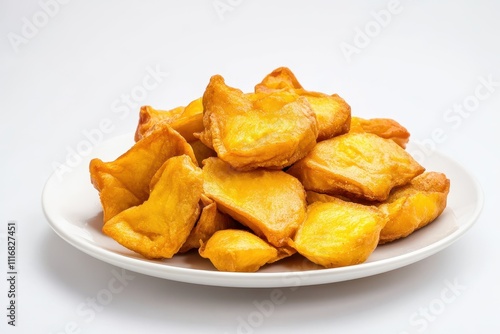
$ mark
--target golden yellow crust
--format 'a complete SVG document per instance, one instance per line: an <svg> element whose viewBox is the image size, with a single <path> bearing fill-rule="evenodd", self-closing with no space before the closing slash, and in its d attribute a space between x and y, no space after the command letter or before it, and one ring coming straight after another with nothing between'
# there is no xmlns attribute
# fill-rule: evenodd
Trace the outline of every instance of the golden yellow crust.
<svg viewBox="0 0 500 334"><path fill-rule="evenodd" d="M396 121L392 119L384 118L380 118L366 119L358 117L351 117L351 127L350 131L355 132L366 132L375 134L383 138L393 140L397 144L403 148L405 148L409 140L410 134L406 128Z"/></svg>
<svg viewBox="0 0 500 334"><path fill-rule="evenodd" d="M340 96L305 90L289 68L280 67L270 73L248 93L226 85L221 75L212 75L203 95L185 106L162 111L147 105L141 108L134 138L136 142L129 150L110 163L94 158L89 166L92 183L99 193L103 211L103 232L125 247L149 259L163 259L195 249L221 271L255 272L265 265L298 253L317 264L329 268L355 265L366 261L378 245L405 237L435 220L445 209L451 181L442 173L427 172L405 149L410 133L400 123L388 118L365 119L351 116L351 108Z"/></svg>
<svg viewBox="0 0 500 334"><path fill-rule="evenodd" d="M186 154L196 163L196 159L190 145L174 130L167 123L159 126L148 136L135 143L129 150L113 161L104 162L98 158L91 160L89 168L92 184L99 191L105 222L120 212L132 206L141 204L148 198L150 191L150 182L154 175L167 159L171 157Z"/></svg>
<svg viewBox="0 0 500 334"><path fill-rule="evenodd" d="M446 206L448 193L450 188L450 181L444 173L431 172L427 172L416 177L407 185L394 189L387 200L378 207L389 216L389 221L382 230L380 236L380 244L387 243L407 236L432 222L442 213Z"/></svg>
<svg viewBox="0 0 500 334"><path fill-rule="evenodd" d="M268 93L276 90L280 90L301 89L303 88L292 71L286 67L279 67L274 70L270 73L266 75L260 83L255 86L255 92L266 92Z"/></svg>
<svg viewBox="0 0 500 334"><path fill-rule="evenodd" d="M154 186L149 197L143 204L126 209L105 223L103 227L103 232L124 246L148 258L170 258L177 253L188 237L200 213L199 203L203 188L203 181L201 169L194 164L189 156L185 155L171 158L166 161L162 174Z"/></svg>
<svg viewBox="0 0 500 334"><path fill-rule="evenodd" d="M367 206L345 201L331 197L327 202L318 201L308 206L306 219L297 232L291 244L299 253L315 263L328 268L355 265L366 261L378 244L380 231L387 222L387 216L374 206Z"/></svg>
<svg viewBox="0 0 500 334"><path fill-rule="evenodd" d="M332 138L318 143L308 155L288 169L288 173L298 178L303 184L306 190L335 195L341 195L351 198L379 201L385 200L393 187L406 184L413 178L423 172L424 168L408 153L402 148L393 142L369 133L351 133Z"/></svg>
<svg viewBox="0 0 500 334"><path fill-rule="evenodd" d="M208 258L219 271L240 272L255 272L267 263L274 262L278 256L278 250L254 234L247 231L230 229L218 231L205 243L202 246L199 250L199 254L204 258Z"/></svg>
<svg viewBox="0 0 500 334"><path fill-rule="evenodd" d="M266 94L245 94L238 89L227 86L221 76L217 75L212 77L203 96L204 113L203 118L204 131L199 134L199 138L203 143L217 152L219 158L240 170L249 170L261 167L280 169L290 165L306 155L316 145L317 129L317 123L315 115L306 99L290 92L283 91Z"/></svg>
<svg viewBox="0 0 500 334"><path fill-rule="evenodd" d="M218 208L249 228L260 237L277 247L286 246L286 240L294 235L298 227L305 217L306 212L305 191L298 180L282 171L274 170L257 170L244 172L236 171L228 164L218 158L209 158L204 161L203 172L205 194L217 203Z"/></svg>
<svg viewBox="0 0 500 334"><path fill-rule="evenodd" d="M178 252L181 253L186 252L192 249L198 249L201 245L203 243L207 242L210 237L216 232L220 230L231 229L237 228L239 224L228 215L222 213L218 210L215 202L203 195L202 196L203 208L200 217L191 231L186 241Z"/></svg>
<svg viewBox="0 0 500 334"><path fill-rule="evenodd" d="M139 114L139 119L134 138L136 142L143 138L148 131L156 124L161 121L172 121L176 119L181 115L184 110L184 107L177 107L173 109L169 110L162 110L156 109L150 106L141 106Z"/></svg>
<svg viewBox="0 0 500 334"><path fill-rule="evenodd" d="M324 93L305 90L290 69L285 67L281 67L276 69L266 76L260 83L255 86L255 93L269 93L279 91L291 91L306 98L316 116L318 124L318 134L317 141L321 141L348 132L350 127L351 113L351 107L337 94L329 95Z"/></svg>
<svg viewBox="0 0 500 334"><path fill-rule="evenodd" d="M178 107L167 111L154 109L150 106L143 106L140 110L139 119L134 138L137 141L148 135L159 123L165 123L169 125L178 132L189 142L196 141L194 134L203 130L203 112L202 99L199 98L194 100L185 107Z"/></svg>

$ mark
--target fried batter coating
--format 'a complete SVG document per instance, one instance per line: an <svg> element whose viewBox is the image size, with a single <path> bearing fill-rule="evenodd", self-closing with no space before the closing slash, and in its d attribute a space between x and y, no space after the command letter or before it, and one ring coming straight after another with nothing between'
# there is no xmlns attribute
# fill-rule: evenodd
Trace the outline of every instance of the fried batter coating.
<svg viewBox="0 0 500 334"><path fill-rule="evenodd" d="M218 158L209 158L204 161L203 172L205 194L216 202L219 209L249 228L256 234L276 247L286 246L286 240L294 235L298 227L305 217L306 213L305 191L297 179L282 171L276 170L266 170L262 169L244 172L235 170L228 164Z"/></svg>
<svg viewBox="0 0 500 334"><path fill-rule="evenodd" d="M199 218L187 239L179 251L179 253L183 253L193 249L198 249L201 245L201 243L205 243L214 233L220 230L231 229L237 228L239 224L228 215L221 213L217 208L216 203L204 195L202 195L203 208Z"/></svg>
<svg viewBox="0 0 500 334"><path fill-rule="evenodd" d="M279 67L274 70L263 78L261 82L255 86L255 92L264 92L269 93L276 90L288 90L303 89L302 85L300 84L295 75L289 68L285 67Z"/></svg>
<svg viewBox="0 0 500 334"><path fill-rule="evenodd" d="M447 204L447 198L450 187L450 181L445 174L436 172L426 172L414 178L409 184L394 189L387 200L378 207L389 216L389 220L385 227L381 231L379 244L384 244L407 236L434 221L444 210Z"/></svg>
<svg viewBox="0 0 500 334"><path fill-rule="evenodd" d="M392 119L386 118L381 118L365 119L358 117L351 117L351 125L350 132L366 132L375 134L383 138L393 140L397 144L403 148L405 148L409 140L410 134L406 128L396 121Z"/></svg>
<svg viewBox="0 0 500 334"><path fill-rule="evenodd" d="M179 107L166 111L154 109L150 106L145 106L141 107L139 119L135 134L135 140L138 141L151 132L155 125L159 123L166 123L181 134L189 143L196 140L194 134L203 130L203 110L202 99L198 98L190 103L185 107Z"/></svg>
<svg viewBox="0 0 500 334"><path fill-rule="evenodd" d="M338 199L340 199L348 202L352 202L352 200L346 197L337 195L335 196L330 195L316 192L312 191L306 191L306 201L308 205L309 205L315 202L328 202L335 201ZM356 203L368 205L373 205L373 203L371 202L358 202L360 201L356 202Z"/></svg>
<svg viewBox="0 0 500 334"><path fill-rule="evenodd" d="M143 204L126 209L105 223L103 227L103 232L125 247L134 251L148 258L170 258L177 253L188 237L200 213L199 203L203 188L203 181L201 169L194 164L191 157L184 155L167 159L160 177L154 186L149 197Z"/></svg>
<svg viewBox="0 0 500 334"><path fill-rule="evenodd" d="M176 119L181 115L185 108L181 106L170 110L159 110L154 108L150 106L142 106L140 110L138 123L134 137L134 139L136 142L143 138L148 131L156 124L161 121L165 121L170 122Z"/></svg>
<svg viewBox="0 0 500 334"><path fill-rule="evenodd" d="M347 266L365 262L378 245L380 231L387 222L387 216L374 206L367 206L331 197L327 202L318 201L308 206L306 219L297 232L291 244L299 253L315 263L328 268Z"/></svg>
<svg viewBox="0 0 500 334"><path fill-rule="evenodd" d="M278 250L251 232L241 230L229 229L217 231L207 242L203 244L198 253L204 258L208 258L219 271L238 272L255 272L260 269L263 265L273 262L278 258Z"/></svg>
<svg viewBox="0 0 500 334"><path fill-rule="evenodd" d="M333 195L340 195L353 198L376 201L384 201L393 187L406 184L417 175L423 173L424 169L408 152L390 140L384 139L376 135L368 133L350 133L317 143L312 151L303 159L292 166L287 172L296 177L301 181L305 189Z"/></svg>
<svg viewBox="0 0 500 334"><path fill-rule="evenodd" d="M307 100L292 92L284 91L274 92L267 94L244 94L241 90L227 86L220 75L216 75L211 78L203 97L204 113L203 117L204 131L199 134L199 138L203 143L217 152L219 158L240 170L249 170L261 167L280 169L290 165L306 155L315 145L318 131L316 117Z"/></svg>
<svg viewBox="0 0 500 334"><path fill-rule="evenodd" d="M303 91L304 92L299 92L300 95L306 97L316 115L318 122L318 127L319 129L317 141L325 140L348 132L350 128L351 116L351 108L338 94L328 95L323 93Z"/></svg>
<svg viewBox="0 0 500 334"><path fill-rule="evenodd" d="M198 162L198 166L202 166L202 161L209 157L215 157L218 155L215 151L208 147L199 140L194 140L196 141L189 142L193 150L195 156Z"/></svg>
<svg viewBox="0 0 500 334"><path fill-rule="evenodd" d="M156 172L168 158L175 156L186 154L196 161L192 148L178 133L166 124L157 128L150 135L137 142L130 149L115 160L110 162L104 162L98 158L91 160L89 168L93 185L99 192L105 222L120 212L130 207L141 204L149 197L151 180Z"/></svg>
<svg viewBox="0 0 500 334"><path fill-rule="evenodd" d="M337 94L329 95L324 93L309 91L304 89L290 69L285 67L281 67L276 69L265 77L261 82L255 86L255 93L268 93L281 90L285 90L292 91L307 99L316 115L318 123L318 134L317 141L321 141L348 132L350 127L351 113L351 107Z"/></svg>

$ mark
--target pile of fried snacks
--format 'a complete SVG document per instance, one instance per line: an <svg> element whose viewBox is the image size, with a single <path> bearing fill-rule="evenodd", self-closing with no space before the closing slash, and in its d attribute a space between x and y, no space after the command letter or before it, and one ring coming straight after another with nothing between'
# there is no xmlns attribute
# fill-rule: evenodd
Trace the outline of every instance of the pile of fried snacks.
<svg viewBox="0 0 500 334"><path fill-rule="evenodd" d="M210 261L218 271L254 272L263 266L298 253L312 262L327 269L364 263L378 246L404 238L435 220L446 207L450 184L446 175L437 171L427 171L405 149L410 133L395 120L384 118L368 119L352 116L350 106L338 95L309 91L304 89L290 69L281 67L268 74L250 93L228 86L221 75L212 76L202 96L183 106L168 110L158 110L146 105L141 108L133 146L114 161L106 162L96 158L89 163L92 185L98 190L103 211L103 232L125 247L149 259L168 259L180 253L195 252Z"/></svg>

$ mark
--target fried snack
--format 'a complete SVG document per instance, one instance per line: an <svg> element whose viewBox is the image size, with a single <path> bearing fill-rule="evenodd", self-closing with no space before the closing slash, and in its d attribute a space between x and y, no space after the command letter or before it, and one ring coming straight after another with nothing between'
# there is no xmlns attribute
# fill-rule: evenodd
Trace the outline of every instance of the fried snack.
<svg viewBox="0 0 500 334"><path fill-rule="evenodd" d="M280 169L290 165L306 155L316 145L317 129L317 123L315 115L306 99L292 92L282 91L265 94L245 94L238 89L227 86L220 75L216 75L211 78L203 97L204 114L203 119L204 131L199 134L199 138L203 143L217 152L219 158L240 170L249 170L261 167Z"/></svg>
<svg viewBox="0 0 500 334"><path fill-rule="evenodd" d="M167 159L171 157L186 154L196 163L196 159L191 147L182 136L166 124L159 126L148 136L135 143L130 149L115 160L110 162L104 162L98 158L91 160L89 168L92 183L99 193L103 211L103 220L106 222L120 212L130 207L141 204L149 197L151 180L154 175Z"/></svg>
<svg viewBox="0 0 500 334"><path fill-rule="evenodd" d="M183 253L193 249L198 249L201 245L201 243L205 243L213 234L219 230L232 229L237 228L239 224L228 215L221 213L217 208L216 203L204 195L201 198L203 204L203 208L199 218L187 239L179 251L179 253Z"/></svg>
<svg viewBox="0 0 500 334"><path fill-rule="evenodd" d="M353 201L348 198L341 196L333 196L325 194L312 191L306 191L306 203L309 205L315 202L328 202L335 201L339 199L350 202ZM364 203L360 203L358 204L372 205L374 204L370 202L366 202Z"/></svg>
<svg viewBox="0 0 500 334"><path fill-rule="evenodd" d="M351 108L338 94L329 95L324 93L309 91L304 89L290 69L285 67L281 67L276 69L265 77L261 82L255 86L255 93L268 93L280 90L285 90L292 91L306 98L310 104L312 109L316 115L318 123L318 134L317 141L321 141L348 132L350 127L351 113Z"/></svg>
<svg viewBox="0 0 500 334"><path fill-rule="evenodd" d="M422 173L424 169L408 152L390 140L384 139L376 135L368 133L349 133L318 143L312 151L304 158L289 168L287 172L296 177L301 181L305 189L327 194L344 196L355 199L378 201L384 201L393 187L404 185L416 176Z"/></svg>
<svg viewBox="0 0 500 334"><path fill-rule="evenodd" d="M181 115L185 108L181 106L170 110L159 110L154 108L150 106L142 106L139 113L139 119L134 138L136 142L143 138L150 129L154 127L154 125L163 120L172 121L176 119Z"/></svg>
<svg viewBox="0 0 500 334"><path fill-rule="evenodd" d="M351 116L351 108L339 95L305 90L289 68L280 67L270 73L249 93L227 86L222 75L212 75L203 96L184 106L162 111L147 105L141 108L134 138L137 143L114 161L92 160L89 166L92 184L98 190L103 210L103 232L125 247L149 259L171 258L176 254L195 250L221 271L256 272L262 267L297 253L308 259L310 266L332 268L364 263L378 246L405 237L436 220L446 207L450 184L445 174L427 171L405 150L410 135L407 129L394 120L386 118L365 119Z"/></svg>
<svg viewBox="0 0 500 334"><path fill-rule="evenodd" d="M450 187L450 181L445 174L434 172L426 172L416 177L407 185L394 189L387 200L378 207L389 216L389 220L385 227L381 230L379 244L384 244L407 236L434 221L443 211L447 204L447 198Z"/></svg>
<svg viewBox="0 0 500 334"><path fill-rule="evenodd" d="M303 91L299 91L299 95L306 97L316 115L318 123L318 136L317 141L325 140L348 132L350 128L351 114L351 108L338 94L328 95L323 93Z"/></svg>
<svg viewBox="0 0 500 334"><path fill-rule="evenodd" d="M263 92L268 93L272 92L276 90L288 90L303 89L302 85L300 84L295 75L289 68L285 67L279 67L274 70L263 78L261 82L255 86L255 92Z"/></svg>
<svg viewBox="0 0 500 334"><path fill-rule="evenodd" d="M143 106L140 111L139 122L136 129L135 140L138 141L152 131L155 125L159 123L166 123L181 134L189 143L196 140L194 134L203 130L203 110L202 99L198 98L190 103L185 107L178 107L168 111L157 110L149 106Z"/></svg>
<svg viewBox="0 0 500 334"><path fill-rule="evenodd" d="M154 186L149 197L143 204L126 209L105 223L103 227L103 232L125 247L151 259L162 258L170 258L177 253L188 237L200 213L199 203L203 187L202 170L193 163L192 158L186 155L169 158L166 162L160 177Z"/></svg>
<svg viewBox="0 0 500 334"><path fill-rule="evenodd" d="M238 272L255 272L260 269L263 265L273 262L278 258L278 250L251 232L241 230L229 229L217 231L209 240L200 247L199 254L204 258L208 258L219 271Z"/></svg>
<svg viewBox="0 0 500 334"><path fill-rule="evenodd" d="M257 235L276 247L286 247L286 240L294 235L300 224L304 219L306 214L305 192L299 181L295 178L282 171L276 170L266 170L262 169L244 172L236 171L228 164L218 158L209 158L204 161L203 172L205 194L216 202L219 210L228 214L241 223L249 228Z"/></svg>
<svg viewBox="0 0 500 334"><path fill-rule="evenodd" d="M381 137L386 139L390 139L403 148L405 148L409 140L410 134L406 128L396 121L392 119L384 118L380 118L366 119L358 117L351 117L351 125L350 132L366 132L375 134Z"/></svg>
<svg viewBox="0 0 500 334"><path fill-rule="evenodd" d="M308 206L306 219L297 232L291 244L299 253L315 263L328 268L347 266L365 262L378 245L380 231L387 222L387 216L374 206L369 206L345 201L332 197L326 202L318 201Z"/></svg>
<svg viewBox="0 0 500 334"><path fill-rule="evenodd" d="M215 157L218 155L215 151L208 147L199 140L196 140L189 143L191 146L199 166L202 166L202 161L209 157Z"/></svg>

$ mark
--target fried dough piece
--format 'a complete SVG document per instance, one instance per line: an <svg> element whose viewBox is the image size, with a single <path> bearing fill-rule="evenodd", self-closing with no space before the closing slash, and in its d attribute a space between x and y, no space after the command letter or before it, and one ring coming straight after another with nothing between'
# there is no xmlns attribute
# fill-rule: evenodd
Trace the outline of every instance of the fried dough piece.
<svg viewBox="0 0 500 334"><path fill-rule="evenodd" d="M168 158L186 154L196 163L196 159L191 147L182 136L166 124L159 126L148 136L135 143L130 149L115 160L110 162L105 162L96 158L91 161L89 166L92 183L99 193L103 211L103 217L104 223L120 212L130 207L141 204L149 197L151 180L156 172Z"/></svg>
<svg viewBox="0 0 500 334"><path fill-rule="evenodd" d="M317 141L321 141L348 132L350 127L351 113L351 107L337 94L330 95L318 92L308 91L304 89L290 69L285 67L281 67L276 69L265 77L261 82L255 86L255 93L268 93L280 90L284 90L293 91L299 95L305 97L310 104L312 109L316 115L318 123L318 134Z"/></svg>
<svg viewBox="0 0 500 334"><path fill-rule="evenodd" d="M103 232L125 247L151 259L160 258L171 258L185 242L191 231L200 213L199 203L203 187L202 170L194 164L191 157L183 155L167 159L160 177L154 186L149 197L143 204L126 209L105 223L103 227Z"/></svg>
<svg viewBox="0 0 500 334"><path fill-rule="evenodd" d="M348 132L350 128L351 114L351 108L338 94L328 95L323 93L303 91L303 92L298 91L299 95L306 97L316 115L318 122L318 127L319 129L317 141L325 140Z"/></svg>
<svg viewBox="0 0 500 334"><path fill-rule="evenodd" d="M218 155L215 151L208 147L199 140L196 140L189 143L191 146L193 150L195 156L198 162L198 166L202 166L202 161L209 157L215 157Z"/></svg>
<svg viewBox="0 0 500 334"><path fill-rule="evenodd" d="M205 160L203 170L205 194L216 202L219 209L249 228L256 234L276 247L286 246L286 240L292 237L305 217L306 213L305 191L299 181L295 178L282 171L276 170L266 170L262 169L244 172L234 170L231 166L220 159L211 157Z"/></svg>
<svg viewBox="0 0 500 334"><path fill-rule="evenodd" d="M333 196L325 194L312 191L306 191L306 201L308 205L309 205L315 202L328 202L335 201L339 199L346 201L351 201L350 199L340 196ZM368 205L372 205L371 202L370 204L366 204Z"/></svg>
<svg viewBox="0 0 500 334"><path fill-rule="evenodd" d="M350 131L355 132L366 132L375 134L383 138L393 140L397 144L403 148L405 148L409 140L410 134L406 128L396 121L392 119L386 118L381 118L365 119L358 117L351 117L351 127Z"/></svg>
<svg viewBox="0 0 500 334"><path fill-rule="evenodd" d="M136 142L143 138L146 133L156 124L161 121L172 121L176 119L181 115L185 108L181 106L170 110L159 110L154 108L150 106L142 106L139 113L139 119L134 138Z"/></svg>
<svg viewBox="0 0 500 334"><path fill-rule="evenodd" d="M312 151L303 159L292 166L287 172L296 177L303 183L305 189L333 195L341 195L350 198L380 201L384 201L393 187L403 185L407 183L416 176L423 173L424 169L408 152L390 140L384 139L376 135L368 133L350 133L317 143Z"/></svg>
<svg viewBox="0 0 500 334"><path fill-rule="evenodd" d="M279 67L274 70L263 78L261 82L255 86L255 92L262 92L269 93L276 90L288 90L303 89L302 85L300 84L295 75L289 68L285 67Z"/></svg>
<svg viewBox="0 0 500 334"><path fill-rule="evenodd" d="M445 174L436 172L426 172L414 178L408 185L394 189L387 200L378 207L389 216L389 220L385 227L381 230L379 244L387 243L407 236L434 221L444 210L447 204L447 198L450 187L450 181Z"/></svg>
<svg viewBox="0 0 500 334"><path fill-rule="evenodd" d="M201 245L201 243L205 243L214 233L220 230L231 229L237 228L239 224L228 215L221 213L217 208L216 203L204 195L202 195L203 208L199 218L187 239L179 251L179 253L183 253L193 249L198 249Z"/></svg>
<svg viewBox="0 0 500 334"><path fill-rule="evenodd" d="M198 135L200 140L206 145L215 150L220 158L239 170L249 170L261 167L280 169L290 165L306 155L316 145L317 129L317 123L315 115L306 99L292 92L282 91L265 94L244 94L241 90L227 86L220 75L216 75L211 78L203 97L204 114L203 118L204 130Z"/></svg>
<svg viewBox="0 0 500 334"><path fill-rule="evenodd" d="M227 229L215 232L209 240L200 247L199 254L204 258L208 258L219 271L238 272L255 272L260 269L263 265L273 262L278 258L278 250L274 247L252 233L244 230Z"/></svg>
<svg viewBox="0 0 500 334"><path fill-rule="evenodd" d="M378 245L380 232L387 221L387 216L375 207L345 201L332 197L326 202L318 201L308 206L307 217L297 232L291 244L299 253L315 263L328 268L347 266L365 262Z"/></svg>
<svg viewBox="0 0 500 334"><path fill-rule="evenodd" d="M194 141L198 141L198 139L195 135L195 133L198 133L204 129L203 124L203 113L194 115L180 118L169 124L177 131L190 143Z"/></svg>
<svg viewBox="0 0 500 334"><path fill-rule="evenodd" d="M157 123L166 123L181 134L188 142L195 141L196 139L194 134L203 130L203 110L202 99L198 98L190 103L185 107L178 107L168 111L159 110L155 109L150 106L143 106L140 111L139 122L136 129L135 140L137 141L146 136L154 127Z"/></svg>

